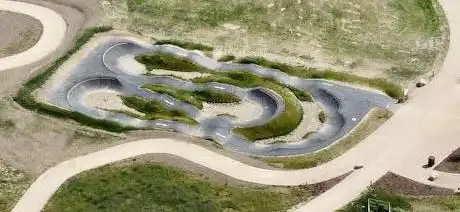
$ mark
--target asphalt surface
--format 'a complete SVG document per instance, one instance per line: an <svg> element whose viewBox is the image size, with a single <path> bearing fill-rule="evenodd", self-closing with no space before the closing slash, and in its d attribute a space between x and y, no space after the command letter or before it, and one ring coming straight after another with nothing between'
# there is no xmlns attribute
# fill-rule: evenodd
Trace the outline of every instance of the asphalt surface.
<svg viewBox="0 0 460 212"><path fill-rule="evenodd" d="M378 107L392 110L395 100L378 93L328 81L303 79L291 76L278 70L265 68L252 64L237 64L221 63L196 53L171 45L145 45L121 38L112 38L100 44L73 69L69 77L56 89L47 98L49 102L68 109L77 111L96 118L105 119L140 128L169 128L196 136L214 139L227 149L247 155L258 156L286 156L303 154L316 151L327 147L346 134L357 125L370 109ZM265 145L254 143L232 133L231 129L239 126L250 127L264 124L276 117L284 110L284 103L281 97L272 91L264 88L256 88L244 89L220 83L208 83L201 85L168 76L151 76L137 75L119 68L119 58L129 55L140 55L151 52L160 52L169 54L176 57L184 58L206 68L221 72L236 70L246 70L260 76L271 78L281 83L308 90L327 114L327 122L319 131L307 139L292 143ZM199 125L193 126L183 124L172 121L159 120L151 121L137 119L120 113L104 111L86 106L83 100L92 91L109 89L124 95L139 96L149 100L159 101L166 108L183 110L192 118L200 117L200 110L188 104L179 101L167 95L150 92L139 87L145 84L165 84L171 87L189 90L212 89L223 92L231 93L243 99L249 99L264 107L263 115L249 122L243 123L224 117L214 117L200 121Z"/></svg>

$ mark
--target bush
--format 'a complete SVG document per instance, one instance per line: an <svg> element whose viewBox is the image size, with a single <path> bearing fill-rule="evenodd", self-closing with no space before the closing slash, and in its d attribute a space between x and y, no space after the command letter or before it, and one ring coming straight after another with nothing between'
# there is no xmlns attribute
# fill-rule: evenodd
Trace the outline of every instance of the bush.
<svg viewBox="0 0 460 212"><path fill-rule="evenodd" d="M308 91L301 89L296 88L292 86L286 85L286 87L292 91L297 98L301 101L310 102L314 102L314 100L313 98Z"/></svg>
<svg viewBox="0 0 460 212"><path fill-rule="evenodd" d="M192 50L209 51L213 51L214 49L213 47L197 43L190 42L186 41L172 40L160 40L155 42L155 45L161 45L168 44L177 46L185 49Z"/></svg>
<svg viewBox="0 0 460 212"><path fill-rule="evenodd" d="M168 109L166 108L158 102L145 100L141 98L132 96L121 96L123 104L133 109L145 114L141 119L150 120L160 120L158 119L176 121L188 124L194 124L198 123L195 120L191 119L187 116L187 113L181 110L173 109Z"/></svg>

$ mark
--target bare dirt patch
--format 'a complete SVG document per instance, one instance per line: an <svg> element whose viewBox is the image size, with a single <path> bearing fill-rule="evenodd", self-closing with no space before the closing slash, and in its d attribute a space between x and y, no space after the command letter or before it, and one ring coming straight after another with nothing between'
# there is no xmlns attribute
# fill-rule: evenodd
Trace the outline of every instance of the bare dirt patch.
<svg viewBox="0 0 460 212"><path fill-rule="evenodd" d="M436 165L435 170L451 173L460 173L460 148L458 148L450 155L445 159L437 166Z"/></svg>
<svg viewBox="0 0 460 212"><path fill-rule="evenodd" d="M417 196L423 196L444 195L450 195L454 194L454 191L450 189L442 188L437 187L416 182L393 173L389 172L373 184L372 187L377 188L383 189L391 193L402 195Z"/></svg>
<svg viewBox="0 0 460 212"><path fill-rule="evenodd" d="M16 13L5 11L0 11L0 29L2 29L2 33L0 33L0 58L4 57L22 52L28 49L34 45L39 39L42 33L43 28L40 22L34 18L23 14Z"/></svg>

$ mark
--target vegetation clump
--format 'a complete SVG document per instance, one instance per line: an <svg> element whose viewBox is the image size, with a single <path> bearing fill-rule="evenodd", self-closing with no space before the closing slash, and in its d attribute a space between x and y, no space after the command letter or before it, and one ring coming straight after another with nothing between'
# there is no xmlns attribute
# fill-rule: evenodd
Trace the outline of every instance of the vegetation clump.
<svg viewBox="0 0 460 212"><path fill-rule="evenodd" d="M202 90L190 91L179 89L172 88L166 85L158 84L148 84L141 87L151 91L159 93L166 94L176 99L181 101L192 105L199 109L203 108L202 102L215 103L236 103L241 101L240 99L232 94L223 92L216 91L212 89L206 89Z"/></svg>
<svg viewBox="0 0 460 212"><path fill-rule="evenodd" d="M308 199L312 195L298 187L262 187L258 188L250 187L240 187L217 183L212 183L198 176L192 175L178 169L148 162L124 162L105 166L74 176L61 186L44 208L44 212L79 211L120 212L155 211L205 211L209 212L232 211L264 211L268 212L285 211L297 204Z"/></svg>
<svg viewBox="0 0 460 212"><path fill-rule="evenodd" d="M324 111L320 111L320 113L318 115L318 119L321 123L325 123L327 119L327 115Z"/></svg>
<svg viewBox="0 0 460 212"><path fill-rule="evenodd" d="M314 100L310 93L307 91L306 90L297 88L292 86L286 85L287 88L292 91L297 98L301 101L308 102L314 102Z"/></svg>
<svg viewBox="0 0 460 212"><path fill-rule="evenodd" d="M220 62L227 62L235 60L236 57L233 55L225 55L221 57L217 60Z"/></svg>
<svg viewBox="0 0 460 212"><path fill-rule="evenodd" d="M127 106L140 112L146 114L140 119L151 120L169 120L181 122L187 124L194 124L198 123L194 120L189 118L185 112L180 110L174 109L168 109L166 108L158 102L154 101L148 101L138 97L130 96L121 96L123 103Z"/></svg>
<svg viewBox="0 0 460 212"><path fill-rule="evenodd" d="M146 66L147 70L158 69L162 69L174 71L187 72L208 72L210 71L186 59L182 58L175 57L165 53L151 53L137 56L136 55L135 59Z"/></svg>
<svg viewBox="0 0 460 212"><path fill-rule="evenodd" d="M167 44L174 45L180 47L184 49L192 50L209 51L213 51L214 49L213 47L202 44L192 42L176 40L160 40L155 42L155 45L163 45Z"/></svg>

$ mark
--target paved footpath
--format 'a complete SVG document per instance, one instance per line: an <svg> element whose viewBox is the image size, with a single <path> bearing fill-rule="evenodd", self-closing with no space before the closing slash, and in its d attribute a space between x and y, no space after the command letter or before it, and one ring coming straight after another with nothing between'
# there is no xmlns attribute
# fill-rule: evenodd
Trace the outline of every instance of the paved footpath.
<svg viewBox="0 0 460 212"><path fill-rule="evenodd" d="M460 88L459 81L460 54L460 0L441 0L450 24L451 36L450 48L444 65L438 77L426 87L418 90L409 103L405 104L394 116L369 137L343 155L326 164L311 169L291 171L269 170L252 167L219 154L197 145L170 139L150 139L124 144L98 152L78 157L62 163L46 171L34 182L14 208L13 212L39 212L53 194L67 179L81 172L113 162L143 154L154 153L166 153L175 155L238 179L257 183L275 185L295 185L320 182L341 175L351 170L355 164L362 164L364 168L353 172L350 176L323 194L297 209L299 211L324 212L333 211L340 208L359 195L372 182L376 181L388 171L393 171L421 182L427 182L425 178L426 173L420 170L428 155L434 155L439 160L448 156L453 149L460 145L460 131L457 126L460 121ZM443 176L438 179L442 182L453 175ZM453 183L448 183L446 187L453 187Z"/></svg>
<svg viewBox="0 0 460 212"><path fill-rule="evenodd" d="M52 10L44 7L28 3L5 0L0 0L0 10L20 13L31 16L37 19L41 22L43 29L42 35L35 45L27 50L18 54L1 58L0 59L0 71L8 70L37 62L47 56L59 47L64 38L67 28L66 23L64 20L59 14Z"/></svg>

